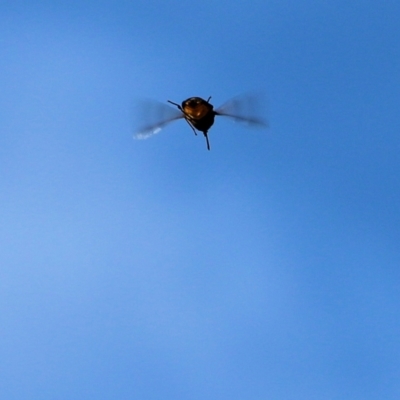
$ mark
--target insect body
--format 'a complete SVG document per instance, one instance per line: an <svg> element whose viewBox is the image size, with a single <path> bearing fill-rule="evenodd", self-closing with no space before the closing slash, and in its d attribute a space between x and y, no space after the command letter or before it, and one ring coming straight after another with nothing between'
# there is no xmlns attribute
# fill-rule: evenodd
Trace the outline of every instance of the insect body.
<svg viewBox="0 0 400 400"><path fill-rule="evenodd" d="M215 110L213 106L210 102L211 96L206 100L199 97L191 97L179 104L168 100L168 102L176 106L179 111L175 111L170 108L166 109L166 105L158 104L155 111L157 115L153 116L158 121L152 121L139 131L136 137L140 138L144 138L159 131L165 124L177 119L185 119L196 135L196 130L202 132L206 139L207 149L210 150L210 145L208 135L208 131L214 123L216 115L227 116L243 122L249 123L253 125L266 126L265 122L258 118L250 115L254 114L254 101L256 100L254 96L243 96L235 98L229 101L222 106Z"/></svg>
<svg viewBox="0 0 400 400"><path fill-rule="evenodd" d="M182 106L169 100L168 102L176 106L184 115L185 119L191 127L197 136L196 129L201 132L202 132L206 139L207 149L210 150L210 146L208 136L208 131L214 123L215 115L217 115L209 101L211 98L210 96L207 101L199 97L192 97L182 102Z"/></svg>

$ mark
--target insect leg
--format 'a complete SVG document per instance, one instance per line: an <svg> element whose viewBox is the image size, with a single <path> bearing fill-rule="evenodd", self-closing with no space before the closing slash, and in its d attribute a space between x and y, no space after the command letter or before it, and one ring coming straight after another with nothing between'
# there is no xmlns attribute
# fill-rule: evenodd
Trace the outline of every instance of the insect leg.
<svg viewBox="0 0 400 400"><path fill-rule="evenodd" d="M168 102L174 105L185 115L185 119L186 121L192 129L195 135L197 136L196 130L195 129L193 125L190 121L190 117L183 109L180 105L176 103L169 100L168 101Z"/></svg>
<svg viewBox="0 0 400 400"><path fill-rule="evenodd" d="M205 136L207 145L207 149L210 150L210 146L207 132L203 132L204 136Z"/></svg>
<svg viewBox="0 0 400 400"><path fill-rule="evenodd" d="M169 100L167 100L168 102L176 106L180 111L184 113L184 112L181 106L178 104Z"/></svg>
<svg viewBox="0 0 400 400"><path fill-rule="evenodd" d="M188 118L185 118L186 121L192 129L195 135L197 136L197 133L194 127Z"/></svg>

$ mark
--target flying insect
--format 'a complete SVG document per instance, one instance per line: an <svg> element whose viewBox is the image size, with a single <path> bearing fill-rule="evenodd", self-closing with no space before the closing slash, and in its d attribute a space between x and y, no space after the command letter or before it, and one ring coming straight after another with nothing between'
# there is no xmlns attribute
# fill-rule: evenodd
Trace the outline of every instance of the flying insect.
<svg viewBox="0 0 400 400"><path fill-rule="evenodd" d="M255 115L255 110L257 103L257 98L253 95L241 95L230 100L216 110L210 102L211 96L206 100L199 97L192 97L185 100L180 104L174 102L168 99L168 102L176 107L176 110L162 103L148 102L147 104L143 104L145 113L149 121L141 128L135 136L140 139L146 138L160 131L163 126L175 120L184 119L192 129L195 135L197 135L197 131L202 132L206 140L207 149L210 150L210 145L208 133L214 122L216 116L226 116L245 123L256 126L268 126L263 120Z"/></svg>

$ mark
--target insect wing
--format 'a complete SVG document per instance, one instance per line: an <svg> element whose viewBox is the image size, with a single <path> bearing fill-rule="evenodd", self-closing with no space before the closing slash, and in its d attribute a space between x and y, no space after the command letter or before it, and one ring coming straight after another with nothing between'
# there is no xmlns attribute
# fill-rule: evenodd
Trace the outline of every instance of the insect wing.
<svg viewBox="0 0 400 400"><path fill-rule="evenodd" d="M243 122L252 125L262 127L267 127L268 123L260 117L260 111L262 100L263 100L261 95L253 94L244 94L235 97L229 100L221 106L215 110L216 115L226 116L234 119L239 122Z"/></svg>
<svg viewBox="0 0 400 400"><path fill-rule="evenodd" d="M137 120L136 126L139 127L135 131L134 137L137 139L145 139L155 134L160 132L165 125L175 120L184 118L184 114L181 112L165 104L151 100L145 100L137 103L135 113Z"/></svg>

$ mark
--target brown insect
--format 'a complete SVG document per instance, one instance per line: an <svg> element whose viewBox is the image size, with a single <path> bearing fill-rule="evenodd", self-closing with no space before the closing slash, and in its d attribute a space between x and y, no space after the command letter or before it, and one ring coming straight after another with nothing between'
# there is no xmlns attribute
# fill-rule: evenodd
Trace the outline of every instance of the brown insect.
<svg viewBox="0 0 400 400"><path fill-rule="evenodd" d="M169 103L175 106L178 110L172 109L163 104L151 102L145 105L144 110L146 114L151 114L146 117L151 121L144 125L135 136L138 138L145 138L160 131L162 127L168 123L178 119L185 119L193 131L196 136L197 134L196 130L203 133L206 139L207 149L210 150L210 145L208 136L208 132L214 123L215 116L227 116L239 121L260 126L268 126L263 120L254 115L257 98L253 95L245 95L234 98L215 110L213 106L210 102L211 96L206 100L199 97L191 97L179 104L168 100Z"/></svg>

